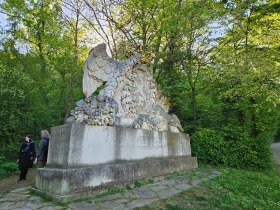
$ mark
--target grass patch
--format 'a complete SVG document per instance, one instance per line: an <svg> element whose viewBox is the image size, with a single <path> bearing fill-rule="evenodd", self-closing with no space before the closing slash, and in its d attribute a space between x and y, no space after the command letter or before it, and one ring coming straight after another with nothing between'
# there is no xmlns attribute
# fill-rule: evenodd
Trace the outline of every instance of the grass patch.
<svg viewBox="0 0 280 210"><path fill-rule="evenodd" d="M131 190L135 188L141 187L150 184L155 183L155 180L152 178L147 178L149 179L140 180L136 180L133 184L129 184L125 186L117 185L113 186L109 188L104 192L97 195L95 197L99 198L114 194L123 192L127 190Z"/></svg>
<svg viewBox="0 0 280 210"><path fill-rule="evenodd" d="M214 179L204 182L199 186L197 186L189 190L167 199L159 201L151 205L138 209L161 209L174 210L191 209L195 210L232 209L252 209L256 210L259 209L276 210L280 209L280 176L275 174L269 174L229 168L222 169L223 174Z"/></svg>
<svg viewBox="0 0 280 210"><path fill-rule="evenodd" d="M123 192L125 191L125 187L121 186L113 186L109 188L104 192L97 195L96 194L96 198L99 198L114 194L118 193Z"/></svg>
<svg viewBox="0 0 280 210"><path fill-rule="evenodd" d="M137 187L141 187L146 185L155 183L155 180L151 178L143 180L137 180L134 182L134 186Z"/></svg>
<svg viewBox="0 0 280 210"><path fill-rule="evenodd" d="M212 206L217 207L221 206L225 209L235 208L246 209L280 209L280 198L279 200L280 192L280 177L275 174L267 174L260 172L253 172L244 170L230 169L223 169L224 175L216 179L211 181L204 184L205 187L209 188L210 192L214 194L214 197L211 202Z"/></svg>
<svg viewBox="0 0 280 210"><path fill-rule="evenodd" d="M66 207L68 206L68 204L73 202L73 198L67 198L67 197L63 199L60 201L55 200L52 196L44 192L40 192L33 189L30 189L29 192L30 195L35 196L39 196L41 198L43 202L50 202L54 203L59 206Z"/></svg>
<svg viewBox="0 0 280 210"><path fill-rule="evenodd" d="M44 202L52 202L53 200L53 198L49 195L48 194L43 192L39 192L33 189L30 189L29 192L29 194L33 196L37 196L41 197Z"/></svg>

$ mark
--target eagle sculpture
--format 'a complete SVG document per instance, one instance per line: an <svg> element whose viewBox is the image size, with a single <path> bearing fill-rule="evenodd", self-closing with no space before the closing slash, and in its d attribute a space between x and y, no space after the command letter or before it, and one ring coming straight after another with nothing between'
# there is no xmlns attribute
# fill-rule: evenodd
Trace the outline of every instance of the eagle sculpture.
<svg viewBox="0 0 280 210"><path fill-rule="evenodd" d="M67 123L83 123L102 126L106 125L113 126L111 125L126 126L141 129L155 130L164 131L169 130L173 132L178 132L183 131L179 119L174 115L168 115L168 109L163 98L157 89L153 76L147 66L140 63L141 55L137 53L125 60L119 61L112 58L106 53L106 44L100 44L91 50L85 63L83 69L84 73L83 78L83 92L86 98L77 102L75 109L70 111L71 117L67 118ZM97 93L97 89L104 84L104 88Z"/></svg>

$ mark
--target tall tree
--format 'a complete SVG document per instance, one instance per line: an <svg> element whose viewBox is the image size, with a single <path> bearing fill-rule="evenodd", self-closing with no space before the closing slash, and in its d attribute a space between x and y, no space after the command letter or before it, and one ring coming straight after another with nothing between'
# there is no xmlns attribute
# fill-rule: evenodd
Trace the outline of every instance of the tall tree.
<svg viewBox="0 0 280 210"><path fill-rule="evenodd" d="M0 4L1 12L7 15L6 39L1 40L1 61L3 61L1 68L1 77L7 81L3 83L3 89L15 89L19 98L18 100L25 98L19 103L14 103L14 98L2 94L5 106L1 117L8 113L12 113L15 105L18 109L14 122L22 121L22 126L15 132L8 133L13 127L11 127L2 133L1 137L12 135L9 142L19 138L24 130L35 134L39 133L39 129L45 129L55 125L62 124L67 115L69 108L73 106L75 101L82 97L81 84L82 68L82 64L89 48L83 44L86 36L80 25L79 18L69 13L67 17L63 12L67 11L62 6L61 1L6 1ZM28 81L28 85L21 86L16 84ZM15 104L11 107L9 104ZM9 94L6 90L5 94Z"/></svg>
<svg viewBox="0 0 280 210"><path fill-rule="evenodd" d="M277 125L274 121L279 118L279 98L277 93L279 90L279 72L277 52L279 48L279 41L276 36L279 25L279 16L276 11L279 11L279 5L273 1L230 1L227 5L228 13L227 17L228 19L226 23L229 27L225 38L219 44L227 43L227 45L220 49L223 52L217 57L215 70L217 75L213 83L216 85L215 90L221 90L219 94L224 107L225 123L240 126L254 138L262 134L274 133ZM267 21L272 18L273 16L273 21Z"/></svg>

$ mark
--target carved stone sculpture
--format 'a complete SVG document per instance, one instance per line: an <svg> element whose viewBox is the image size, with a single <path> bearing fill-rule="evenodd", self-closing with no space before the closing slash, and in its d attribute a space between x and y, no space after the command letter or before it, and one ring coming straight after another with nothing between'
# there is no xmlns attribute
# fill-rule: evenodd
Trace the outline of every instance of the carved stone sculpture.
<svg viewBox="0 0 280 210"><path fill-rule="evenodd" d="M67 118L67 123L86 123L92 125L97 125L102 126L107 125L111 126L116 125L131 127L141 129L178 132L183 131L179 119L174 115L167 115L168 107L164 105L164 100L157 89L155 82L148 68L144 65L139 63L142 55L135 54L131 57L122 61L118 61L108 56L105 44L100 44L91 50L84 66L83 85L83 91L86 98L77 102L75 109L70 111L71 117ZM97 94L94 93L104 84L104 88Z"/></svg>
<svg viewBox="0 0 280 210"><path fill-rule="evenodd" d="M189 135L184 133L179 120L174 114L169 115L165 100L161 97L151 73L147 67L139 62L141 57L138 53L123 61L118 61L108 56L105 44L101 44L91 50L84 66L83 87L85 98L77 102L75 108L70 112L70 116L67 120L67 125L52 127L46 167L37 169L36 180L36 189L60 200L69 199L90 195L90 193L116 184L130 182L139 179L162 176L172 173L197 168L197 158L191 156L191 151Z"/></svg>

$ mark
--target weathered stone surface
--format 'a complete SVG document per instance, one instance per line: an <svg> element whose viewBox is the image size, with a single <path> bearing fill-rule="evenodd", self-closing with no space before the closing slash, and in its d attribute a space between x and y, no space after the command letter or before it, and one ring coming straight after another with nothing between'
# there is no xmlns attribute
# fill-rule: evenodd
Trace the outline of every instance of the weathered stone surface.
<svg viewBox="0 0 280 210"><path fill-rule="evenodd" d="M221 175L223 173L220 171L213 171L214 174Z"/></svg>
<svg viewBox="0 0 280 210"><path fill-rule="evenodd" d="M12 210L34 210L30 208L22 207L24 208L15 208Z"/></svg>
<svg viewBox="0 0 280 210"><path fill-rule="evenodd" d="M22 192L24 194L28 194L28 191L26 191L32 187L22 187L24 188L20 188L12 191L8 194L16 193L19 194L17 193Z"/></svg>
<svg viewBox="0 0 280 210"><path fill-rule="evenodd" d="M100 203L100 207L106 209L114 210L118 210L123 209L123 210L127 209L123 203L109 202L105 202L101 204Z"/></svg>
<svg viewBox="0 0 280 210"><path fill-rule="evenodd" d="M185 191L183 190L187 190L191 188L192 188L192 186L187 184L178 184L174 186L175 189Z"/></svg>
<svg viewBox="0 0 280 210"><path fill-rule="evenodd" d="M191 185L196 186L200 184L201 180L195 180L191 182Z"/></svg>
<svg viewBox="0 0 280 210"><path fill-rule="evenodd" d="M161 191L162 190L166 190L170 188L169 186L159 184L155 184L148 187L155 192Z"/></svg>
<svg viewBox="0 0 280 210"><path fill-rule="evenodd" d="M98 186L101 184L116 182L125 182L132 180L162 175L182 170L186 170L196 166L196 159L188 156L181 156L183 157L171 158L155 158L119 163L114 163L103 165L97 165L89 167L69 168L64 169L48 168L40 168L37 173L36 180L37 189L38 188L43 191L50 192L57 195L68 195L76 192L83 191L85 187ZM171 181L167 181L166 184L170 184Z"/></svg>
<svg viewBox="0 0 280 210"><path fill-rule="evenodd" d="M10 194L9 195L6 199L5 201L24 201L26 200L31 196L27 195L23 195L19 193L18 194L14 193Z"/></svg>
<svg viewBox="0 0 280 210"><path fill-rule="evenodd" d="M46 206L42 208L39 209L41 210L62 210L65 208L60 206L48 205L50 206Z"/></svg>
<svg viewBox="0 0 280 210"><path fill-rule="evenodd" d="M185 176L178 176L173 178L178 182L188 183L189 182L189 178Z"/></svg>
<svg viewBox="0 0 280 210"><path fill-rule="evenodd" d="M0 198L0 202L6 202L7 200L7 198L5 196L4 198Z"/></svg>
<svg viewBox="0 0 280 210"><path fill-rule="evenodd" d="M8 209L8 207L14 205L14 203L10 202L2 202L4 203L0 203L0 209Z"/></svg>
<svg viewBox="0 0 280 210"><path fill-rule="evenodd" d="M31 197L27 200L37 202L42 202L42 198L37 196L33 196L35 197Z"/></svg>
<svg viewBox="0 0 280 210"><path fill-rule="evenodd" d="M171 189L165 190L163 190L156 193L161 199L162 199L170 197L181 192L181 191L174 188Z"/></svg>
<svg viewBox="0 0 280 210"><path fill-rule="evenodd" d="M151 73L146 66L138 63L141 57L138 53L123 61L118 61L108 56L105 44L101 44L91 50L84 66L83 87L85 98L78 101L75 108L70 111L70 116L67 120L68 124L56 127L52 129L46 168L39 168L36 177L36 188L40 191L48 193L57 199L66 198L80 194L86 194L86 191L98 186L106 186L113 183L130 181L149 177L160 176L178 171L197 168L197 159L191 156L190 140L187 134L182 133L183 129L176 115L169 115L165 100L161 97ZM93 94L101 85L105 86L97 95ZM175 182L169 183L165 180L165 185L169 187L174 186ZM149 194L154 192L145 192Z"/></svg>
<svg viewBox="0 0 280 210"><path fill-rule="evenodd" d="M212 174L207 177L211 179L217 177L219 175L217 174Z"/></svg>
<svg viewBox="0 0 280 210"><path fill-rule="evenodd" d="M95 126L76 124L67 124L69 125L58 126L53 128L51 134L51 140L49 146L48 162L47 163L48 167L63 167L84 166L108 163L118 160L136 160L154 157L167 157L190 156L191 152L189 136L183 133L179 133L163 132L135 129L123 127ZM195 166L189 168L195 168Z"/></svg>
<svg viewBox="0 0 280 210"><path fill-rule="evenodd" d="M102 201L106 200L106 201L110 200L114 200L118 199L123 198L123 195L120 193L116 194L114 194L106 196L99 198L95 198L94 201Z"/></svg>
<svg viewBox="0 0 280 210"><path fill-rule="evenodd" d="M35 209L33 210L38 209L39 209L45 206L47 204L45 204L41 202L34 202L30 203L28 202L24 207L24 208L29 209Z"/></svg>
<svg viewBox="0 0 280 210"><path fill-rule="evenodd" d="M125 204L129 202L131 199L129 198L121 198L123 199L118 199L113 202L117 203L121 203Z"/></svg>
<svg viewBox="0 0 280 210"><path fill-rule="evenodd" d="M127 191L123 193L124 197L125 198L132 199L136 197L135 194L130 191Z"/></svg>
<svg viewBox="0 0 280 210"><path fill-rule="evenodd" d="M76 103L77 107L69 112L71 117L67 119L66 123L72 123L73 121L77 123L85 123L98 126L113 125L118 125L131 127L139 129L143 129L165 131L179 132L183 130L179 120L175 115L168 115L168 108L166 105L165 100L157 89L154 79L149 69L144 64L137 64L141 57L141 54L135 54L131 57L123 61L118 61L108 56L105 44L100 44L91 50L84 66L83 85L83 91L86 98L81 100ZM99 92L99 95L95 96L93 94L102 84L105 88Z"/></svg>
<svg viewBox="0 0 280 210"><path fill-rule="evenodd" d="M153 199L137 199L132 201L127 204L128 208L131 209L138 207L144 206L152 203L153 202L157 201L157 199L155 198L151 198Z"/></svg>
<svg viewBox="0 0 280 210"><path fill-rule="evenodd" d="M177 185L179 185L190 184L190 180L187 178L183 179L178 180Z"/></svg>
<svg viewBox="0 0 280 210"><path fill-rule="evenodd" d="M177 181L174 179L166 179L168 180L164 180L160 182L161 185L165 185L169 187L173 187L176 183Z"/></svg>
<svg viewBox="0 0 280 210"><path fill-rule="evenodd" d="M10 205L7 209L13 209L11 210L18 208L23 208L25 206L26 202L24 201L14 201L14 204Z"/></svg>
<svg viewBox="0 0 280 210"><path fill-rule="evenodd" d="M190 143L189 136L183 133L162 132L136 129L121 127L99 126L95 126L79 124L66 124L68 125L59 126L52 129L47 166L46 168L38 168L36 178L36 188L44 192L48 192L55 196L64 196L78 192L84 191L87 187L93 187L114 182L124 182L131 180L163 175L172 173L176 171L188 170L197 167L197 159L191 156ZM174 181L165 181L165 184L170 187L174 185Z"/></svg>
<svg viewBox="0 0 280 210"><path fill-rule="evenodd" d="M134 190L135 197L138 199L141 198L139 199L151 198L155 198L156 196L155 192L152 191L148 189L144 188L141 190Z"/></svg>
<svg viewBox="0 0 280 210"><path fill-rule="evenodd" d="M211 173L213 174L208 175L210 174L204 176L207 176L201 179L201 180L205 181L209 181L207 180L212 179L220 175L221 174L223 173L217 174L219 173Z"/></svg>
<svg viewBox="0 0 280 210"><path fill-rule="evenodd" d="M84 202L76 202L69 205L69 208L73 210L97 210L98 208L95 203L90 203L86 202L82 201Z"/></svg>

